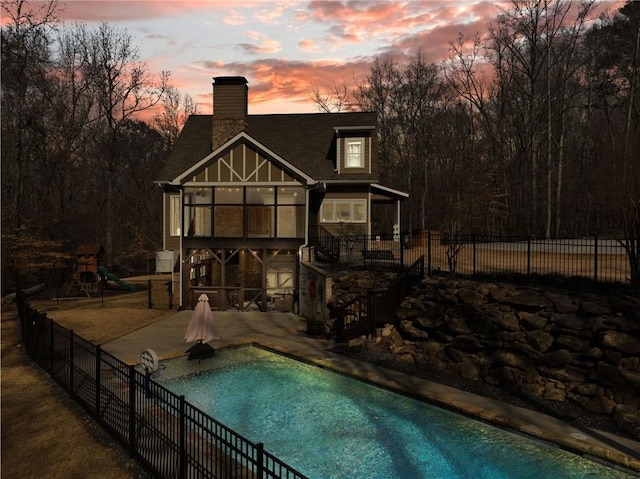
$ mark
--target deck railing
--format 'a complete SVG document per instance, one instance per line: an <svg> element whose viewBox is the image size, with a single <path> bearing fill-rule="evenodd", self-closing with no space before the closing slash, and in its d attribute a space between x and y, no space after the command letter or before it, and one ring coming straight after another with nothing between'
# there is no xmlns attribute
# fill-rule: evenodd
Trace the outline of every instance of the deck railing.
<svg viewBox="0 0 640 479"><path fill-rule="evenodd" d="M118 359L60 325L28 305L21 297L17 301L23 340L27 354L51 376L79 404L154 477L168 478L255 479L307 479L304 475L266 451L262 443L255 443L227 427L154 381L142 372Z"/></svg>

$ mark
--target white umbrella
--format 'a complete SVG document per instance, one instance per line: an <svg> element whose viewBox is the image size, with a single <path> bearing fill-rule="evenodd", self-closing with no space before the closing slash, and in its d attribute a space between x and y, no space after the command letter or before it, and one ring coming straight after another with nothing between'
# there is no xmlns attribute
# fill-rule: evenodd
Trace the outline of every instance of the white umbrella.
<svg viewBox="0 0 640 479"><path fill-rule="evenodd" d="M201 343L206 343L214 339L219 339L214 323L214 318L209 303L209 299L207 295L203 293L198 299L198 302L191 317L185 336L186 342L192 342L197 341Z"/></svg>

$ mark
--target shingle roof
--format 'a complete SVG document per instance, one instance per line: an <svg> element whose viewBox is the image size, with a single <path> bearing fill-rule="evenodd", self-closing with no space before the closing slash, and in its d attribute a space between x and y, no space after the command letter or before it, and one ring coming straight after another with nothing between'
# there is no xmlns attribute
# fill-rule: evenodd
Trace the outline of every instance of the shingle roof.
<svg viewBox="0 0 640 479"><path fill-rule="evenodd" d="M372 151L372 174L340 174L334 171L336 150L335 127L371 127L376 125L376 114L372 112L356 112L351 113L280 114L268 115L248 115L246 133L260 143L282 158L318 181L343 180L365 180L376 181L378 176L377 168L376 139L374 135ZM157 181L162 182L171 181L212 152L212 115L192 115L188 120L174 146L170 156Z"/></svg>

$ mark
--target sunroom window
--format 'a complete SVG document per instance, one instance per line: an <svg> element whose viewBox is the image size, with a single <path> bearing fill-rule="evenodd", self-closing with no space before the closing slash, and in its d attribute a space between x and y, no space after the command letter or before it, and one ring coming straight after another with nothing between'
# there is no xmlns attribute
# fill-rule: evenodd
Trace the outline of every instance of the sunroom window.
<svg viewBox="0 0 640 479"><path fill-rule="evenodd" d="M366 200L362 199L329 199L323 201L321 212L321 222L326 223L338 223L342 222L359 223L366 223Z"/></svg>

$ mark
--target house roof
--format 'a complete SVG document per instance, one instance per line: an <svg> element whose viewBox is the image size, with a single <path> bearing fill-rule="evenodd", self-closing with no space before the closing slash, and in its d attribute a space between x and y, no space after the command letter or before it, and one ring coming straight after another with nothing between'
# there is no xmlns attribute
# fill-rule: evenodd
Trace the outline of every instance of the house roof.
<svg viewBox="0 0 640 479"><path fill-rule="evenodd" d="M335 171L336 143L336 133L342 130L354 131L360 128L364 131L372 129L376 123L376 114L372 112L356 112L350 113L277 114L269 115L248 115L246 133L251 138L308 175L318 181L345 180L359 181L364 180L374 182L378 179L376 140L374 135L372 149L372 170L370 174L339 174ZM169 159L159 174L157 183L169 183L212 152L212 115L191 115L175 143Z"/></svg>

